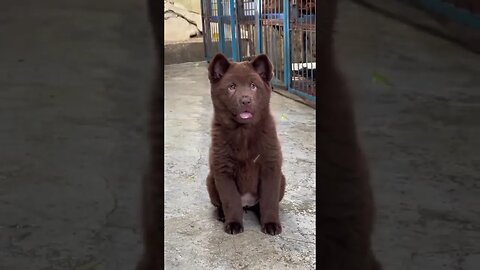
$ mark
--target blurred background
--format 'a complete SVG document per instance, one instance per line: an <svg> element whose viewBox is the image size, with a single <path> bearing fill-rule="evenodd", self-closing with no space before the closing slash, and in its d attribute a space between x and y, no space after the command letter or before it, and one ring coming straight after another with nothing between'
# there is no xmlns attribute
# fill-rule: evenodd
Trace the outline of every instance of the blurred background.
<svg viewBox="0 0 480 270"><path fill-rule="evenodd" d="M210 1L164 0L165 32L165 269L315 269L315 111L312 107L321 91L315 92L315 28L313 1L236 1L224 0ZM3 0L0 12L0 269L12 270L89 269L133 270L142 249L139 216L141 181L147 162L147 110L154 63L153 45L144 2L135 0L44 0ZM386 269L477 270L480 265L480 139L480 84L479 1L404 0L340 0L336 39L336 46L339 63L354 92L359 131L369 161L378 210L373 248ZM267 53L275 66L274 93L271 104L284 154L284 172L287 178L287 193L281 204L281 219L285 231L278 237L264 236L253 216L245 215L245 232L233 238L223 233L221 224L214 219L204 182L208 171L209 130L212 111L206 69L209 60L216 52L223 52L233 60L246 60L259 53Z"/></svg>

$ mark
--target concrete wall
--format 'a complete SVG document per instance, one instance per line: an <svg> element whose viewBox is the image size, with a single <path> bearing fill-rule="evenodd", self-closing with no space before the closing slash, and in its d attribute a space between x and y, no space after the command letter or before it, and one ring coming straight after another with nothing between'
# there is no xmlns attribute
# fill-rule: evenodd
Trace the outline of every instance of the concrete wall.
<svg viewBox="0 0 480 270"><path fill-rule="evenodd" d="M185 7L189 10L200 14L201 12L201 0L172 0L169 2L174 2L179 4Z"/></svg>

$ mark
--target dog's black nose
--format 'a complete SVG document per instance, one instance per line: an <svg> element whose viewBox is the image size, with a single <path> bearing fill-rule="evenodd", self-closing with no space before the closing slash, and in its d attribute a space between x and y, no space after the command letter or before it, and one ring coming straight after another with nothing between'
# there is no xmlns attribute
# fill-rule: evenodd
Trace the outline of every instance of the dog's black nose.
<svg viewBox="0 0 480 270"><path fill-rule="evenodd" d="M250 96L242 96L240 100L242 105L249 105L251 103L252 99Z"/></svg>

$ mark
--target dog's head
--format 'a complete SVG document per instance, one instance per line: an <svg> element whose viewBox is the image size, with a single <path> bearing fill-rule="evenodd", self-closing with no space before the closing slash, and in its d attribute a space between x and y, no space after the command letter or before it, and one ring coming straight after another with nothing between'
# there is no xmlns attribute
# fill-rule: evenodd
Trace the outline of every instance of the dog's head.
<svg viewBox="0 0 480 270"><path fill-rule="evenodd" d="M208 67L212 101L216 112L226 116L238 123L244 124L255 123L259 121L263 112L268 108L272 89L270 84L273 74L273 70L272 65L267 56L263 54L256 57L250 61L240 62L230 62L223 54L217 54L213 59Z"/></svg>

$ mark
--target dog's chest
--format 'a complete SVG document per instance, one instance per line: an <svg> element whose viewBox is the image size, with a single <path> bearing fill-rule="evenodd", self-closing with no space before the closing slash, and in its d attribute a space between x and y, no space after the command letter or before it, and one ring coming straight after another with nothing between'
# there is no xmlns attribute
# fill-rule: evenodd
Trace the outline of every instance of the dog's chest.
<svg viewBox="0 0 480 270"><path fill-rule="evenodd" d="M236 175L236 182L240 195L242 195L242 204L246 204L250 206L256 201L258 191L259 179L260 167L257 161L253 155L248 155L247 154L248 158L244 160L238 160L235 167Z"/></svg>
<svg viewBox="0 0 480 270"><path fill-rule="evenodd" d="M249 206L247 207L254 206L258 201L258 197L255 195L250 193L246 193L241 196L242 207L244 207Z"/></svg>
<svg viewBox="0 0 480 270"><path fill-rule="evenodd" d="M249 185L249 183L254 184L256 185L259 174L260 167L251 160L250 162L238 162L236 166L236 176L238 184L241 185L239 184Z"/></svg>
<svg viewBox="0 0 480 270"><path fill-rule="evenodd" d="M237 135L236 141L233 146L233 154L234 152L236 182L239 192L242 197L242 206L253 206L258 200L257 196L258 192L260 165L260 156L257 144L255 140L250 140L245 139L245 135L240 132Z"/></svg>

